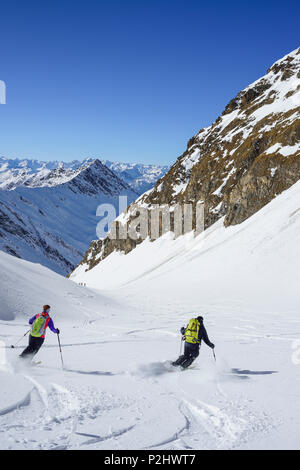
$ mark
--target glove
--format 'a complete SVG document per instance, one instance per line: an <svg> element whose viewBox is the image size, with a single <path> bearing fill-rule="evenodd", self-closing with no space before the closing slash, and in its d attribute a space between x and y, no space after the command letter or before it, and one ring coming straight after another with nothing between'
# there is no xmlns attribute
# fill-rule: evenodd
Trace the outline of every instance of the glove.
<svg viewBox="0 0 300 470"><path fill-rule="evenodd" d="M60 329L59 331L58 327L56 333L59 334L60 333Z"/></svg>
<svg viewBox="0 0 300 470"><path fill-rule="evenodd" d="M185 328L183 326L180 331L183 336L185 332Z"/></svg>
<svg viewBox="0 0 300 470"><path fill-rule="evenodd" d="M215 347L215 346L212 342L211 344L211 348L214 349Z"/></svg>

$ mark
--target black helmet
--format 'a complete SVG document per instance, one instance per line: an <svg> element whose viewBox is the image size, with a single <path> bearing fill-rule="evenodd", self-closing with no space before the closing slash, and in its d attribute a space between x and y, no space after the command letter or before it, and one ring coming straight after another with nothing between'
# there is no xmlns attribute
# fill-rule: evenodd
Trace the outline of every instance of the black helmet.
<svg viewBox="0 0 300 470"><path fill-rule="evenodd" d="M197 319L200 323L203 323L203 317L202 316L198 316Z"/></svg>

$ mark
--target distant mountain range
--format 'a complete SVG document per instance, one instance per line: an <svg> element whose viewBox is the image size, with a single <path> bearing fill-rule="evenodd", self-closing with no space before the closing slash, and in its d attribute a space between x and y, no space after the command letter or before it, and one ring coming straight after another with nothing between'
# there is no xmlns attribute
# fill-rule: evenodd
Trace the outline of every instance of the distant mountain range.
<svg viewBox="0 0 300 470"><path fill-rule="evenodd" d="M157 181L153 188L140 197L116 222L125 226L134 220L137 206L148 210L149 215L159 207L164 208L169 207L170 230L174 232L174 205L183 207L186 203L195 206L201 201L204 211L204 228L208 228L223 217L225 226L240 224L261 209L273 199L300 179L300 47L272 65L265 75L238 93L228 104L223 112L211 126L202 129L188 141L186 150L171 167L166 174ZM136 240L129 237L117 241L109 237L92 243L82 262L83 269L90 270L116 250L127 253L144 240L139 234ZM151 237L151 224L148 224L148 236ZM194 216L193 223L194 230L196 225Z"/></svg>
<svg viewBox="0 0 300 470"><path fill-rule="evenodd" d="M113 162L106 160L101 161L109 168L121 179L122 179L130 186L140 195L152 188L155 184L157 180L161 178L169 170L169 166L164 166L154 165L148 164L148 165L136 163L131 163Z"/></svg>
<svg viewBox="0 0 300 470"><path fill-rule="evenodd" d="M139 195L153 187L157 180L163 176L168 171L169 167L156 165L133 163L112 162L107 160L101 160L92 158L88 158L83 161L79 161L75 160L70 162L54 161L46 162L37 160L23 159L8 159L0 156L0 189L5 189L12 190L19 186L32 187L53 187L71 180L87 166L96 161L101 161L105 166L111 170L122 180Z"/></svg>

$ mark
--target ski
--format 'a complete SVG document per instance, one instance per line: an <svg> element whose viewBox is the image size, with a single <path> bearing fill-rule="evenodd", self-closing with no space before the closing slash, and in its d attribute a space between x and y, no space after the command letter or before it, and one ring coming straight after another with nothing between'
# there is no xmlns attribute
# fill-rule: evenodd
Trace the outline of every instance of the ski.
<svg viewBox="0 0 300 470"><path fill-rule="evenodd" d="M33 361L32 360L31 365L36 366L40 365L41 363L42 365L42 361Z"/></svg>

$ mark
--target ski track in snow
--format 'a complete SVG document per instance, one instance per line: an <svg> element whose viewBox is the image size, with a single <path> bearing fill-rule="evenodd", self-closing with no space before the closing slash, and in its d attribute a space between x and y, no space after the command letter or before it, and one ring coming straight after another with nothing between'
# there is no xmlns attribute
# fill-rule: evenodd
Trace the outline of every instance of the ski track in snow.
<svg viewBox="0 0 300 470"><path fill-rule="evenodd" d="M0 394L0 449L172 449L236 449L253 447L286 424L284 418L278 411L276 417L268 402L275 389L283 383L281 378L291 353L290 342L298 337L299 322L292 312L285 313L283 324L272 312L264 312L264 323L261 322L261 312L243 310L240 303L233 299L223 305L217 301L201 307L206 313L208 334L216 344L217 364L206 344L202 345L199 357L188 371L180 371L169 365L179 354L180 336L177 332L195 309L185 303L168 300L161 305L147 295L142 295L133 287L131 291L111 295L111 301L93 290L83 289L82 303L75 295L64 294L77 306L86 302L84 316L77 316L74 321L56 322L62 332L61 336L65 367L62 371L56 337L49 332L44 345L36 359L42 363L33 367L23 367L17 357L27 342L26 336L14 350L8 345L17 341L27 327L26 321L0 322L2 338L6 343L7 364L3 372L6 376L5 383L12 377L20 383L20 394L3 407ZM257 399L262 391L267 400ZM22 388L25 380L29 389ZM87 302L94 302L92 309Z"/></svg>
<svg viewBox="0 0 300 470"><path fill-rule="evenodd" d="M223 391L219 381L243 377L249 378L251 370L238 370L228 371L223 375L213 370L203 372L199 361L188 370L181 372L173 368L168 361L137 365L133 368L114 370L68 367L64 370L60 370L50 364L44 365L42 360L42 365L15 372L31 383L32 389L26 397L4 412L0 409L0 426L6 437L2 446L6 448L49 449L139 448L148 449L186 449L209 448L230 449L240 446L242 442L247 442L254 433L266 431L269 419L248 411L246 397L233 403ZM117 333L118 339L102 342L89 341L80 343L86 352L91 345L102 349L115 342L119 346L123 344L125 338L131 336L131 346L138 347L145 342L157 344L163 332L156 328L142 327L134 330L121 327ZM170 422L163 432L150 432L141 438L144 428L150 426L161 427L161 421L166 419L161 410L162 406L167 406L166 417L172 412L175 416L174 423ZM203 383L208 382L208 402L206 397L207 391L205 386L203 399L192 389L194 376ZM69 347L75 351L78 345L75 340ZM45 348L44 355L48 355L51 349ZM165 336L170 340L171 336L165 330ZM122 395L122 385L127 396ZM188 384L183 383L185 376ZM112 382L117 380L117 386Z"/></svg>

